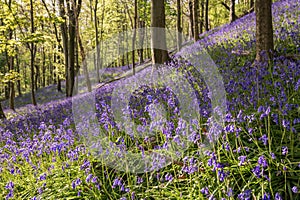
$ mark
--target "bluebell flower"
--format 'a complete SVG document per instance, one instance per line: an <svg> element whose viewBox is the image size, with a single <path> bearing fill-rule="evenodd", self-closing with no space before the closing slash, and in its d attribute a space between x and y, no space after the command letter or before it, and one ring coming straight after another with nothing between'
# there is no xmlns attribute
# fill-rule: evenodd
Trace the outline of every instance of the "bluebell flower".
<svg viewBox="0 0 300 200"><path fill-rule="evenodd" d="M293 193L298 193L298 189L297 186L293 186L292 189Z"/></svg>
<svg viewBox="0 0 300 200"><path fill-rule="evenodd" d="M288 153L288 147L286 146L282 146L282 155L287 155Z"/></svg>
<svg viewBox="0 0 300 200"><path fill-rule="evenodd" d="M258 160L258 164L264 167L268 167L268 165L267 161L263 155L259 157Z"/></svg>
<svg viewBox="0 0 300 200"><path fill-rule="evenodd" d="M283 199L279 193L277 192L275 195L275 200L283 200Z"/></svg>

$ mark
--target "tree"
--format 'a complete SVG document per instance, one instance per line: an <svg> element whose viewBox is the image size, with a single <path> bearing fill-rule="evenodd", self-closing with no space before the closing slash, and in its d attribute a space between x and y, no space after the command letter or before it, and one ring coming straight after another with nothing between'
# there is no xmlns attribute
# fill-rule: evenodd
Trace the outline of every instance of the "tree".
<svg viewBox="0 0 300 200"><path fill-rule="evenodd" d="M2 105L0 101L0 119L5 119L6 117L2 108Z"/></svg>
<svg viewBox="0 0 300 200"><path fill-rule="evenodd" d="M181 9L181 4L180 0L177 0L177 51L180 51L182 43L182 33L181 18L182 17L181 12L182 12Z"/></svg>
<svg viewBox="0 0 300 200"><path fill-rule="evenodd" d="M36 46L34 42L34 41L31 42L30 51L30 60L31 78L31 97L32 103L33 105L37 105L36 99L35 96L35 92L34 71L34 63L36 51ZM30 13L31 31L32 36L35 32L34 20L33 9L33 0L30 0Z"/></svg>
<svg viewBox="0 0 300 200"><path fill-rule="evenodd" d="M209 11L209 0L206 0L205 11L205 30L208 31L209 31L209 16L208 18Z"/></svg>
<svg viewBox="0 0 300 200"><path fill-rule="evenodd" d="M272 16L272 12L271 8L272 4L272 0L256 0L255 4L256 26L256 60L259 61L264 62L262 61L272 60L273 56L274 45L273 38L273 33Z"/></svg>
<svg viewBox="0 0 300 200"><path fill-rule="evenodd" d="M134 31L132 39L132 65L133 75L135 75L135 47L136 37L137 21L137 16L138 18L137 14L138 16L137 9L138 5L137 4L137 0L134 0L134 17L133 24L134 22L133 27Z"/></svg>
<svg viewBox="0 0 300 200"><path fill-rule="evenodd" d="M234 22L236 20L235 9L235 0L230 0L230 23Z"/></svg>
<svg viewBox="0 0 300 200"><path fill-rule="evenodd" d="M190 38L194 38L194 26L193 11L193 4L192 0L190 0L188 1L189 13L189 36Z"/></svg>
<svg viewBox="0 0 300 200"><path fill-rule="evenodd" d="M193 22L194 28L193 26L194 32L194 41L197 42L195 41L199 40L199 28L198 24L199 14L199 0L194 0L193 5L193 16L194 24Z"/></svg>
<svg viewBox="0 0 300 200"><path fill-rule="evenodd" d="M151 0L151 21L152 33L151 37L152 45L151 50L152 48L152 60L153 64L157 67L156 63L157 64L162 64L167 61L169 57L166 46L166 33L164 29L165 27L165 4L164 0Z"/></svg>

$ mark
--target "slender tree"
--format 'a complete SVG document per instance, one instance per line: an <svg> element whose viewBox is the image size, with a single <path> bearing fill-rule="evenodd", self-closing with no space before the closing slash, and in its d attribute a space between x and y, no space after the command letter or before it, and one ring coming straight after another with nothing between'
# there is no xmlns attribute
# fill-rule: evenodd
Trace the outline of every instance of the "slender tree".
<svg viewBox="0 0 300 200"><path fill-rule="evenodd" d="M194 0L193 3L193 14L194 24L193 22L194 28L193 26L194 32L194 41L197 42L195 41L199 40L199 25L198 27L199 23L198 25L199 21L198 23L199 15L199 0Z"/></svg>
<svg viewBox="0 0 300 200"><path fill-rule="evenodd" d="M273 57L274 44L273 39L273 35L272 14L272 9L271 11L272 4L272 0L256 0L255 4L256 26L256 60L258 61L262 61L271 60Z"/></svg>
<svg viewBox="0 0 300 200"><path fill-rule="evenodd" d="M209 15L208 17L209 11L209 0L206 0L205 11L205 30L208 31L209 31Z"/></svg>
<svg viewBox="0 0 300 200"><path fill-rule="evenodd" d="M194 26L193 11L193 4L192 0L189 0L188 4L189 8L189 36L190 38L194 38Z"/></svg>
<svg viewBox="0 0 300 200"><path fill-rule="evenodd" d="M35 96L35 83L34 68L34 64L36 52L36 46L34 42L31 42L30 51L30 60L31 78L31 96L32 104L36 106L37 104ZM33 10L34 12L33 4L33 0L30 0L30 12L31 30L31 34L34 34L35 32L34 19Z"/></svg>
<svg viewBox="0 0 300 200"><path fill-rule="evenodd" d="M181 12L182 14L181 5L181 1L179 0L177 0L177 51L180 51L182 44L182 32L181 17L182 17Z"/></svg>
<svg viewBox="0 0 300 200"><path fill-rule="evenodd" d="M236 20L235 9L235 0L230 0L230 23L234 22Z"/></svg>
<svg viewBox="0 0 300 200"><path fill-rule="evenodd" d="M151 37L152 45L152 61L155 67L157 67L156 63L157 64L162 64L168 60L169 56L167 51L166 38L166 33L164 29L165 27L165 4L164 0L152 0L151 3L151 21L152 33Z"/></svg>
<svg viewBox="0 0 300 200"><path fill-rule="evenodd" d="M0 101L0 119L5 119L6 117L2 108L2 105Z"/></svg>
<svg viewBox="0 0 300 200"><path fill-rule="evenodd" d="M137 14L138 10L137 12L138 5L137 4L137 0L134 0L134 12L133 29L134 33L133 31L132 44L132 65L133 75L135 75L135 50L136 36L137 22L138 12Z"/></svg>

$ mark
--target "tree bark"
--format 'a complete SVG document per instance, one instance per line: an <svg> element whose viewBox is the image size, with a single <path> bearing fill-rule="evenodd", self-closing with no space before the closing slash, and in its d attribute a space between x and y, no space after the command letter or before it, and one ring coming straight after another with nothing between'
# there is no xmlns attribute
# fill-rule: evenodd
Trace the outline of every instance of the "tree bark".
<svg viewBox="0 0 300 200"><path fill-rule="evenodd" d="M6 117L3 110L1 102L0 103L0 119L6 119Z"/></svg>
<svg viewBox="0 0 300 200"><path fill-rule="evenodd" d="M192 0L191 0L187 3L189 3L189 36L190 38L194 38L194 27L193 12L193 4Z"/></svg>
<svg viewBox="0 0 300 200"><path fill-rule="evenodd" d="M35 107L37 104L35 96L35 88L34 71L34 63L36 51L36 47L34 43L35 42L31 42L30 54L31 60L30 64L31 72L31 97L32 103ZM35 30L34 23L33 6L33 0L30 0L30 7L31 29L31 33L34 34Z"/></svg>
<svg viewBox="0 0 300 200"><path fill-rule="evenodd" d="M235 9L235 0L231 0L230 3L230 23L234 22L236 20Z"/></svg>
<svg viewBox="0 0 300 200"><path fill-rule="evenodd" d="M205 30L208 31L209 31L209 15L208 17L209 11L209 0L206 0L205 11Z"/></svg>
<svg viewBox="0 0 300 200"><path fill-rule="evenodd" d="M71 9L68 11L69 15L69 32L68 51L68 83L67 96L70 97L72 96L74 87L75 79L75 48L76 28L76 13L74 9L75 5L73 5Z"/></svg>
<svg viewBox="0 0 300 200"><path fill-rule="evenodd" d="M67 27L66 22L67 22L66 18L66 15L64 3L64 0L59 0L59 12L60 16L63 20L63 21L60 25L61 32L63 45L64 60L65 70L66 89L66 96L68 96L68 87L69 89L68 74L68 39Z"/></svg>
<svg viewBox="0 0 300 200"><path fill-rule="evenodd" d="M198 24L199 14L199 0L194 0L193 5L193 14L194 24L193 22L194 26L193 28L194 30L194 41L197 42L195 41L199 40L199 28Z"/></svg>
<svg viewBox="0 0 300 200"><path fill-rule="evenodd" d="M162 64L170 59L167 50L166 38L165 25L165 4L164 0L152 0L151 3L151 18L152 36L151 34L152 45L151 50L152 48L152 61L155 68L158 68L157 64Z"/></svg>
<svg viewBox="0 0 300 200"><path fill-rule="evenodd" d="M181 50L182 44L182 29L181 20L182 14L181 5L181 1L179 0L177 0L177 51L179 52Z"/></svg>
<svg viewBox="0 0 300 200"><path fill-rule="evenodd" d="M273 39L273 33L272 16L272 12L271 8L272 4L272 0L256 0L255 4L256 24L256 60L260 62L263 62L268 61L273 59L274 44Z"/></svg>
<svg viewBox="0 0 300 200"><path fill-rule="evenodd" d="M137 21L138 13L137 8L138 4L137 6L137 0L134 0L134 13L133 28L134 30L132 40L132 71L134 76L135 74L135 49L136 37Z"/></svg>
<svg viewBox="0 0 300 200"><path fill-rule="evenodd" d="M97 12L98 0L95 0L94 15L94 23L95 29L96 45L96 53L95 57L96 56L95 60L96 66L96 74L97 82L100 83L100 76L99 72L100 68L100 47L99 36L98 21Z"/></svg>
<svg viewBox="0 0 300 200"><path fill-rule="evenodd" d="M200 34L204 33L203 32L204 22L204 7L205 9L204 4L204 0L200 0L201 2L201 7L200 22Z"/></svg>

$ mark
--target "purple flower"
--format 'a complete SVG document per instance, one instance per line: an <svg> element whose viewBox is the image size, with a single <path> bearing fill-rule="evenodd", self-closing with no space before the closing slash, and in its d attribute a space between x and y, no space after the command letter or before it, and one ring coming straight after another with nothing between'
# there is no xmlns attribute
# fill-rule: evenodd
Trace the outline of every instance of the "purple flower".
<svg viewBox="0 0 300 200"><path fill-rule="evenodd" d="M279 193L276 193L275 196L275 200L283 200L283 199Z"/></svg>
<svg viewBox="0 0 300 200"><path fill-rule="evenodd" d="M11 181L8 183L7 184L5 187L6 189L13 190L14 188L14 183Z"/></svg>
<svg viewBox="0 0 300 200"><path fill-rule="evenodd" d="M239 156L238 159L240 161L238 165L240 166L243 165L243 164L246 160L247 156Z"/></svg>
<svg viewBox="0 0 300 200"><path fill-rule="evenodd" d="M89 174L86 178L86 182L89 183L93 176L93 174Z"/></svg>
<svg viewBox="0 0 300 200"><path fill-rule="evenodd" d="M6 197L6 200L12 198L13 198L14 195L13 190L10 190Z"/></svg>
<svg viewBox="0 0 300 200"><path fill-rule="evenodd" d="M288 147L286 146L282 146L282 155L287 155L288 153Z"/></svg>
<svg viewBox="0 0 300 200"><path fill-rule="evenodd" d="M298 193L298 189L297 186L293 186L292 189L293 193Z"/></svg>
<svg viewBox="0 0 300 200"><path fill-rule="evenodd" d="M263 200L270 200L271 198L269 193L264 193L264 195L262 199Z"/></svg>
<svg viewBox="0 0 300 200"><path fill-rule="evenodd" d="M264 167L268 167L268 164L264 156L263 155L259 157L258 160L258 164Z"/></svg>
<svg viewBox="0 0 300 200"><path fill-rule="evenodd" d="M272 159L276 159L276 157L274 153L272 151L270 154Z"/></svg>
<svg viewBox="0 0 300 200"><path fill-rule="evenodd" d="M255 166L252 170L252 171L255 175L256 177L261 178L262 171L261 170L259 165Z"/></svg>
<svg viewBox="0 0 300 200"><path fill-rule="evenodd" d="M263 135L261 135L263 136L258 139L263 142L264 145L267 145L268 139L267 135L265 134Z"/></svg>
<svg viewBox="0 0 300 200"><path fill-rule="evenodd" d="M208 187L205 187L200 190L200 191L202 194L207 195L209 194L209 190Z"/></svg>
<svg viewBox="0 0 300 200"><path fill-rule="evenodd" d="M227 196L230 197L234 196L233 195L233 191L232 188L229 188L227 192Z"/></svg>

